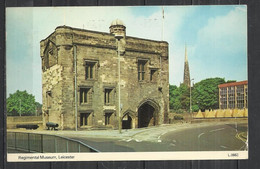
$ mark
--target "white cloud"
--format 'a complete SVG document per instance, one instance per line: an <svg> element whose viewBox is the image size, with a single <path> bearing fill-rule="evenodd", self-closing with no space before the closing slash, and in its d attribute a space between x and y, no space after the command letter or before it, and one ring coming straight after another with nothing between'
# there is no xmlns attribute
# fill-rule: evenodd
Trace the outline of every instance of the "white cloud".
<svg viewBox="0 0 260 169"><path fill-rule="evenodd" d="M247 21L246 16L244 11L239 8L236 8L230 12L225 16L221 16L209 19L208 25L201 29L198 33L199 40L197 40L201 43L210 45L214 45L216 49L225 50L231 52L237 50L241 41L245 41L246 36L247 32Z"/></svg>
<svg viewBox="0 0 260 169"><path fill-rule="evenodd" d="M195 45L195 50L192 56L193 57L198 59L193 61L193 70L192 70L198 81L206 78L219 76L228 79L241 80L245 80L247 73L246 69L247 43L247 23L246 12L245 8L237 7L224 16L220 16L209 19L207 25L200 29L198 33L198 37L197 41ZM208 71L201 72L201 70L206 70ZM236 72L240 72L240 74L234 73ZM203 61L201 60L203 57Z"/></svg>

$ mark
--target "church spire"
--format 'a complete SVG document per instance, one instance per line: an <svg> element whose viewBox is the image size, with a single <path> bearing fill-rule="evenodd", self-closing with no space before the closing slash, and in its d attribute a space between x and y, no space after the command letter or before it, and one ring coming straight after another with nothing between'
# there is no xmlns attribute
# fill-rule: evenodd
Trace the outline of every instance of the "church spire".
<svg viewBox="0 0 260 169"><path fill-rule="evenodd" d="M183 84L188 85L186 86L190 87L190 76L189 67L188 60L187 51L187 47L185 43L185 58L184 67L184 71Z"/></svg>

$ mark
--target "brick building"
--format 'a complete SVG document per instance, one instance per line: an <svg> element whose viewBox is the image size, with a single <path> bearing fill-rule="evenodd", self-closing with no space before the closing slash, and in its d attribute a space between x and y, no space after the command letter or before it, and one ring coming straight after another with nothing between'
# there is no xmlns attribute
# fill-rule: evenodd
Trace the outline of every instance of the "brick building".
<svg viewBox="0 0 260 169"><path fill-rule="evenodd" d="M112 128L118 128L121 124L123 128L135 128L161 124L168 121L169 99L168 43L163 41L157 41L126 36L126 28L122 21L114 20L109 28L110 33L99 32L74 28L66 26L60 26L56 28L54 32L45 39L40 42L41 47L42 69L42 89L43 111L43 122L53 122L58 123L61 129L89 128L93 127Z"/></svg>
<svg viewBox="0 0 260 169"><path fill-rule="evenodd" d="M239 109L248 108L248 81L243 81L239 82L235 82L222 84L218 85L219 89L219 108L222 109L235 109L235 108Z"/></svg>

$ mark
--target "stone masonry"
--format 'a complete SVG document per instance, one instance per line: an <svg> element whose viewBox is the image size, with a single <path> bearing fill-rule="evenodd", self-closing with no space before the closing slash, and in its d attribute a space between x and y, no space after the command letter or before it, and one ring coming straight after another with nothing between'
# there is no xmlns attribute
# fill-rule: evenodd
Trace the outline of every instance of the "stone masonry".
<svg viewBox="0 0 260 169"><path fill-rule="evenodd" d="M169 100L169 78L168 55L168 43L163 41L157 41L126 36L126 28L122 21L114 20L110 27L110 33L99 32L74 28L66 26L60 26L56 28L54 32L45 39L41 41L42 75L43 125L47 122L51 122L58 123L60 129L75 129L77 124L77 129L94 128L112 128L117 129L119 126L119 121L123 128L127 129L141 127L163 124L168 122ZM121 110L119 114L119 92L118 53L120 56L120 96ZM117 38L118 33L122 35L121 39Z"/></svg>

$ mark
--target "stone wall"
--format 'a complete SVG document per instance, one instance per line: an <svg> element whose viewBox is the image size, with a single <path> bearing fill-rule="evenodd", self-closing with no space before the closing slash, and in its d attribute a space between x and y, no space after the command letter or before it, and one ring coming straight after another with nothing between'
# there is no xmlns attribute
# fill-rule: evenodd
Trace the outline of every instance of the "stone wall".
<svg viewBox="0 0 260 169"><path fill-rule="evenodd" d="M43 125L42 118L41 116L8 116L7 119L6 124L7 122L7 129L15 129L17 124L38 124L39 126L39 128L43 128L42 123Z"/></svg>

